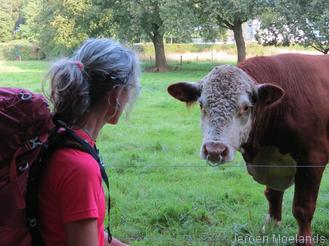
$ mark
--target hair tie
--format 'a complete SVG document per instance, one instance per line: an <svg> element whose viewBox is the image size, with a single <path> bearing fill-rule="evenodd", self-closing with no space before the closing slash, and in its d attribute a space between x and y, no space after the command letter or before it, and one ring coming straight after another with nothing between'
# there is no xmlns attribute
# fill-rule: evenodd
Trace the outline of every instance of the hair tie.
<svg viewBox="0 0 329 246"><path fill-rule="evenodd" d="M72 63L76 64L80 71L83 71L84 70L84 66L82 62L78 61L75 61Z"/></svg>

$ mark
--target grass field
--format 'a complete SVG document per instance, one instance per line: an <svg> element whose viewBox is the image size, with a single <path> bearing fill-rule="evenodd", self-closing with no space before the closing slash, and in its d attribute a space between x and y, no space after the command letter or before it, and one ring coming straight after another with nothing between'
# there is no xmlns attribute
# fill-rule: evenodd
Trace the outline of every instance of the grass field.
<svg viewBox="0 0 329 246"><path fill-rule="evenodd" d="M181 69L166 73L142 73L142 92L128 120L122 119L118 126L105 126L98 140L98 145L108 166L108 172L110 176L112 201L111 220L113 234L132 245L239 245L233 242L235 234L248 236L270 236L280 234L294 236L297 230L297 225L291 213L293 187L288 189L284 198L282 227L269 229L265 235L261 231L267 210L267 203L263 195L264 187L258 184L248 175L241 156L238 155L233 163L214 168L199 159L199 152L201 137L199 126L199 106L189 109L173 99L166 92L167 86L172 82L184 80L196 81L205 75L214 65L204 63L183 65ZM27 88L36 91L40 91L42 79L48 67L47 62L0 62L0 86L15 86ZM329 245L329 174L327 170L323 178L316 212L313 222L314 233L328 238L324 245ZM275 244L270 239L270 243L252 243L244 245L290 245L289 243Z"/></svg>

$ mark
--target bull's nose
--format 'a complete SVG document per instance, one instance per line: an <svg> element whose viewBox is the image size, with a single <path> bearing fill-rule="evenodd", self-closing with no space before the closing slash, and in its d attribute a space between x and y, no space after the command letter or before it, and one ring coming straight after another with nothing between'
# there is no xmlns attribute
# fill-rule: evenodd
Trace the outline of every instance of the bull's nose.
<svg viewBox="0 0 329 246"><path fill-rule="evenodd" d="M216 163L221 162L226 159L226 158L228 154L228 147L225 145L221 143L211 142L206 142L203 147L204 156L205 156L207 160Z"/></svg>

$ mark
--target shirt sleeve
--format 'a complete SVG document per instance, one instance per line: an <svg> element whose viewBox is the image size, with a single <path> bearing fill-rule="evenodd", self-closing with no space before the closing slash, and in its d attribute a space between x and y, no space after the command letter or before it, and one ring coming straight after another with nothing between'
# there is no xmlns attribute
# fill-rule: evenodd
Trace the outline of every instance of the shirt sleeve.
<svg viewBox="0 0 329 246"><path fill-rule="evenodd" d="M59 179L55 187L55 191L58 198L62 213L62 219L64 223L77 221L85 219L98 218L99 214L97 203L101 183L99 171L99 168L96 162L89 154L76 150L66 150L64 155L58 155L56 159L61 162L60 165L56 165L62 170L57 170L60 172Z"/></svg>

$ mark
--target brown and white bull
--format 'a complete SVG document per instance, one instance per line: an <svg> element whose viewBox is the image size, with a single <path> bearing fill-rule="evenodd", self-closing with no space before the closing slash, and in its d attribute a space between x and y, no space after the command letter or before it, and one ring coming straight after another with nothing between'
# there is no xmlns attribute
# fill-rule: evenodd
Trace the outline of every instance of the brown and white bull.
<svg viewBox="0 0 329 246"><path fill-rule="evenodd" d="M203 141L200 152L201 158L205 159L210 162L220 164L234 159L236 151L240 151L247 165L248 172L260 183L266 185L265 195L269 203L269 218L279 223L281 219L282 201L284 190L294 183L295 188L292 212L298 223L299 227L297 245L312 245L311 238L311 222L316 206L317 197L322 175L329 158L329 55L318 56L295 54L283 54L270 57L257 57L246 60L237 66L221 65L216 67L197 83L180 82L169 86L168 91L173 97L188 104L199 101L202 114L201 124L203 135Z"/></svg>

